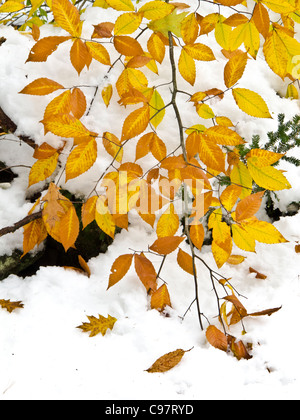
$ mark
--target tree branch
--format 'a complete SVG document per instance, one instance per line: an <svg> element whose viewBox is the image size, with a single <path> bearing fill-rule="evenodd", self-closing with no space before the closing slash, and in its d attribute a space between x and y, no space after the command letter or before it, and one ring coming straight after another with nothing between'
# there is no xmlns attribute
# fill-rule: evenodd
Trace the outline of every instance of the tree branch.
<svg viewBox="0 0 300 420"><path fill-rule="evenodd" d="M16 231L20 228L24 226L33 221L42 217L42 210L40 210L40 211L27 216L21 220L16 223L12 226L7 227L0 229L0 237L10 233L14 233Z"/></svg>
<svg viewBox="0 0 300 420"><path fill-rule="evenodd" d="M0 106L0 125L2 130L8 133L16 134L15 133L17 129L17 126L7 115ZM20 140L24 142L29 146L33 148L35 148L35 141L30 138L26 136L20 135L18 136L17 136Z"/></svg>

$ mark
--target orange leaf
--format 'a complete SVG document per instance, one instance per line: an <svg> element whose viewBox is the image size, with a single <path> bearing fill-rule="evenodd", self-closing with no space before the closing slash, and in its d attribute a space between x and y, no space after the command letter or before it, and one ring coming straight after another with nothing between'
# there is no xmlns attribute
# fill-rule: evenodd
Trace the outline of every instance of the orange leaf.
<svg viewBox="0 0 300 420"><path fill-rule="evenodd" d="M132 262L133 256L132 254L125 254L120 256L114 261L114 262L111 268L111 273L109 279L109 283L107 289L108 289L114 285L118 282L125 276L128 271L130 267Z"/></svg>
<svg viewBox="0 0 300 420"><path fill-rule="evenodd" d="M5 309L10 313L17 309L25 307L24 306L24 305L21 301L13 302L9 300L11 299L5 300L6 299L1 299L0 302L0 306L4 309Z"/></svg>
<svg viewBox="0 0 300 420"><path fill-rule="evenodd" d="M79 255L78 258L79 263L82 268L89 278L91 276L91 272L89 267L87 263L81 255Z"/></svg>
<svg viewBox="0 0 300 420"><path fill-rule="evenodd" d="M44 96L42 95L47 95L54 92L55 91L60 89L64 89L64 87L60 84L50 79L46 78L40 78L35 80L29 84L21 91L18 93L24 94L35 95Z"/></svg>
<svg viewBox="0 0 300 420"><path fill-rule="evenodd" d="M147 47L149 52L153 58L153 59L157 61L161 64L164 58L165 54L165 46L159 35L157 33L153 32L149 39L147 43Z"/></svg>
<svg viewBox="0 0 300 420"><path fill-rule="evenodd" d="M214 347L220 350L227 352L228 344L226 335L213 325L211 325L207 328L206 333L206 337L209 343Z"/></svg>
<svg viewBox="0 0 300 420"><path fill-rule="evenodd" d="M71 111L71 92L70 90L66 90L61 94L53 99L47 106L44 113L44 121L52 118L56 115L61 114L69 114Z"/></svg>
<svg viewBox="0 0 300 420"><path fill-rule="evenodd" d="M63 137L69 138L80 137L86 137L96 133L91 133L81 122L81 121L70 115L64 114L58 114L60 115L55 115L50 118L47 118L41 121L44 125L45 133L49 132L49 131L58 136Z"/></svg>
<svg viewBox="0 0 300 420"><path fill-rule="evenodd" d="M194 275L194 267L193 258L187 253L180 248L179 249L177 256L177 261L179 265L183 270L192 275ZM196 273L196 266L195 268L195 275Z"/></svg>
<svg viewBox="0 0 300 420"><path fill-rule="evenodd" d="M75 118L80 119L84 114L86 110L87 103L86 102L86 98L81 89L77 88L72 89L71 100L71 110Z"/></svg>
<svg viewBox="0 0 300 420"><path fill-rule="evenodd" d="M143 50L141 46L137 40L128 36L115 36L114 39L114 46L117 51L121 54L126 56L130 56L130 57L143 55Z"/></svg>
<svg viewBox="0 0 300 420"><path fill-rule="evenodd" d="M200 250L201 250L203 244L205 233L204 228L202 224L198 223L199 224L193 224L190 228L190 237L193 244Z"/></svg>
<svg viewBox="0 0 300 420"><path fill-rule="evenodd" d="M164 283L161 287L154 292L153 293L151 297L151 308L154 309L159 310L160 312L164 310L166 306L172 307L171 306L170 296L166 285Z"/></svg>
<svg viewBox="0 0 300 420"><path fill-rule="evenodd" d="M175 213L174 205L175 204L171 203L167 210L161 215L158 221L156 231L158 237L167 237L175 235L179 227L179 218L176 212Z"/></svg>
<svg viewBox="0 0 300 420"><path fill-rule="evenodd" d="M85 66L89 67L89 66L91 62L91 55L85 43L80 39L75 39L71 48L70 52L70 56L71 62L73 66L78 73L79 76Z"/></svg>
<svg viewBox="0 0 300 420"><path fill-rule="evenodd" d="M147 127L149 122L150 116L150 112L149 107L146 103L143 107L136 110L129 114L125 120L123 125L122 132L121 141L123 142L142 133Z"/></svg>
<svg viewBox="0 0 300 420"><path fill-rule="evenodd" d="M145 256L142 252L140 255L136 254L134 255L134 259L135 269L138 276L145 287L147 291L147 293L151 293L152 294L157 288L157 275L154 267L151 261L147 258Z"/></svg>
<svg viewBox="0 0 300 420"><path fill-rule="evenodd" d="M83 228L84 230L84 228L95 220L95 217L96 203L98 199L98 195L97 197L96 195L91 197L83 204L81 213L81 217Z"/></svg>
<svg viewBox="0 0 300 420"><path fill-rule="evenodd" d="M161 237L156 240L150 247L150 250L162 255L166 255L169 254L177 249L180 244L184 239L184 237L174 236L168 236L166 237Z"/></svg>
<svg viewBox="0 0 300 420"><path fill-rule="evenodd" d="M33 46L29 54L28 58L26 62L43 62L47 60L48 56L52 54L58 47L61 43L66 42L66 41L71 39L71 37L69 36L51 36L40 39L34 46Z"/></svg>
<svg viewBox="0 0 300 420"><path fill-rule="evenodd" d="M250 218L256 214L260 208L261 206L262 200L264 193L264 191L263 191L247 196L249 197L246 197L237 204L236 211L236 221L241 221L245 219Z"/></svg>

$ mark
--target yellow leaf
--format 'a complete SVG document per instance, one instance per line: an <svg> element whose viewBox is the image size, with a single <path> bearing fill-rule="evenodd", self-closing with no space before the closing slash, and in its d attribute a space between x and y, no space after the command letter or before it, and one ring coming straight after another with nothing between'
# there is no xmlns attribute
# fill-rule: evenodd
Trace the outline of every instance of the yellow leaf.
<svg viewBox="0 0 300 420"><path fill-rule="evenodd" d="M199 25L196 18L194 13L192 13L187 16L186 16L182 22L181 27L181 33L183 40L186 44L193 44L196 40L198 36L199 32Z"/></svg>
<svg viewBox="0 0 300 420"><path fill-rule="evenodd" d="M290 189L291 185L284 175L277 169L272 166L266 166L260 167L256 165L256 158L249 158L247 161L248 168L251 175L256 184L265 189L273 191L286 189Z"/></svg>
<svg viewBox="0 0 300 420"><path fill-rule="evenodd" d="M293 12L295 10L295 6L292 5L291 2L287 1L277 0L264 0L263 2L265 6L269 8L273 11L277 13L286 14Z"/></svg>
<svg viewBox="0 0 300 420"><path fill-rule="evenodd" d="M277 31L272 31L270 32L265 41L263 48L264 55L267 63L273 72L274 72L283 79L285 78L287 71L287 66L289 57L288 52L284 44L278 35Z"/></svg>
<svg viewBox="0 0 300 420"><path fill-rule="evenodd" d="M119 16L116 21L115 23L114 30L114 34L117 35L123 35L130 34L136 31L139 27L142 21L142 15L138 13L132 13L125 13Z"/></svg>
<svg viewBox="0 0 300 420"><path fill-rule="evenodd" d="M176 7L172 5L161 1L152 1L145 3L139 10L140 14L141 12L145 18L149 20L154 20L161 19L165 17L171 13L174 9Z"/></svg>
<svg viewBox="0 0 300 420"><path fill-rule="evenodd" d="M240 88L232 89L232 93L235 100L239 108L246 113L254 117L263 118L272 118L270 114L267 106L264 100L255 92L248 89Z"/></svg>
<svg viewBox="0 0 300 420"><path fill-rule="evenodd" d="M111 64L110 57L108 52L104 46L98 43L92 42L86 42L86 45L92 57L96 60L105 65L109 65Z"/></svg>
<svg viewBox="0 0 300 420"><path fill-rule="evenodd" d="M203 134L199 134L201 140L199 143L199 147L198 151L200 160L208 167L217 171L222 172L225 170L225 156L219 146L214 142Z"/></svg>
<svg viewBox="0 0 300 420"><path fill-rule="evenodd" d="M228 25L225 24L220 21L215 25L215 36L216 40L220 46L226 50L231 50L232 28Z"/></svg>
<svg viewBox="0 0 300 420"><path fill-rule="evenodd" d="M179 218L176 212L175 213L174 205L175 204L171 203L167 210L161 215L158 221L156 231L158 237L160 238L164 237L173 236L175 235L179 227Z"/></svg>
<svg viewBox="0 0 300 420"><path fill-rule="evenodd" d="M254 219L241 224L247 232L250 237L260 242L267 244L284 243L288 242L277 229L275 226L267 222Z"/></svg>
<svg viewBox="0 0 300 420"><path fill-rule="evenodd" d="M211 61L215 60L215 57L211 48L201 43L197 43L195 44L185 45L183 48L187 54L191 56L193 59L203 61Z"/></svg>
<svg viewBox="0 0 300 420"><path fill-rule="evenodd" d="M111 84L109 84L109 85L102 89L102 90L101 94L104 102L107 108L109 105L110 101L112 97L113 92L113 88Z"/></svg>
<svg viewBox="0 0 300 420"><path fill-rule="evenodd" d="M76 212L75 207L72 205L67 212L62 218L60 222L60 239L66 253L70 247L74 246L74 245L79 233L79 221Z"/></svg>
<svg viewBox="0 0 300 420"><path fill-rule="evenodd" d="M53 99L47 106L44 113L44 120L50 119L54 116L58 114L69 114L71 111L71 91L67 90L61 94Z"/></svg>
<svg viewBox="0 0 300 420"><path fill-rule="evenodd" d="M148 104L145 104L143 107L136 110L131 113L125 120L123 125L122 130L121 142L123 142L142 133L147 127L149 122L150 116L150 112Z"/></svg>
<svg viewBox="0 0 300 420"><path fill-rule="evenodd" d="M161 96L158 91L155 88L154 91L150 101L149 100L150 112L150 120L152 125L156 128L158 127L158 126L162 121L165 115L165 109L163 109L165 106L164 102Z"/></svg>
<svg viewBox="0 0 300 420"><path fill-rule="evenodd" d="M60 27L70 33L74 37L80 37L82 29L82 23L80 20L80 15L78 9L68 0L52 0L52 9L55 21Z"/></svg>
<svg viewBox="0 0 300 420"><path fill-rule="evenodd" d="M45 131L46 134L49 131L58 136L67 138L82 137L86 137L96 133L91 133L79 120L74 117L70 115L63 114L59 114L45 119L41 121L44 125Z"/></svg>
<svg viewBox="0 0 300 420"><path fill-rule="evenodd" d="M222 193L220 197L220 201L222 205L227 211L231 211L240 196L242 192L242 187L235 185L228 185Z"/></svg>
<svg viewBox="0 0 300 420"><path fill-rule="evenodd" d="M114 9L118 11L134 11L134 6L131 0L106 0L106 1L110 7L111 6Z"/></svg>
<svg viewBox="0 0 300 420"><path fill-rule="evenodd" d="M149 143L149 147L150 151L155 158L160 162L166 158L167 153L167 149L165 143L154 133L151 137L151 139Z"/></svg>
<svg viewBox="0 0 300 420"><path fill-rule="evenodd" d="M246 156L247 159L252 158L252 161L255 166L260 167L268 166L272 165L281 159L284 155L284 154L272 152L272 151L261 149L251 149L249 153Z"/></svg>
<svg viewBox="0 0 300 420"><path fill-rule="evenodd" d="M255 246L256 248L255 239L249 235L249 234L244 227L237 224L233 224L231 227L232 231L232 236L233 240L236 245L236 246L245 251L251 252L255 252Z"/></svg>
<svg viewBox="0 0 300 420"><path fill-rule="evenodd" d="M201 118L206 119L210 119L215 117L215 115L213 111L210 106L204 103L198 103L200 104L196 104L196 109L197 113Z"/></svg>
<svg viewBox="0 0 300 420"><path fill-rule="evenodd" d="M153 32L147 42L147 47L149 52L153 58L153 59L157 61L161 64L164 58L165 54L165 46L159 35L157 33Z"/></svg>
<svg viewBox="0 0 300 420"><path fill-rule="evenodd" d="M52 175L55 170L57 166L59 155L58 151L54 153L54 154L49 157L45 159L40 159L32 165L29 176L29 187L41 181L43 181Z"/></svg>
<svg viewBox="0 0 300 420"><path fill-rule="evenodd" d="M122 161L123 153L123 149L119 140L114 134L108 132L104 132L102 137L103 141L103 145L106 150L116 161L120 163Z"/></svg>
<svg viewBox="0 0 300 420"><path fill-rule="evenodd" d="M97 201L96 206L96 210L95 219L97 223L101 230L111 237L114 238L115 232L115 222L105 202L105 198L101 196L100 196Z"/></svg>
<svg viewBox="0 0 300 420"><path fill-rule="evenodd" d="M196 68L194 60L183 48L181 52L178 63L178 68L181 75L185 80L193 86L195 82L196 76Z"/></svg>
<svg viewBox="0 0 300 420"><path fill-rule="evenodd" d="M237 145L245 143L241 136L236 132L226 127L222 126L214 126L209 128L205 131L205 135L211 140L220 145L225 145L230 146Z"/></svg>
<svg viewBox="0 0 300 420"><path fill-rule="evenodd" d="M35 246L40 244L42 241L46 239L47 235L47 231L44 224L43 220L41 218L35 220L24 226L23 245L23 253L22 257L32 250Z"/></svg>
<svg viewBox="0 0 300 420"><path fill-rule="evenodd" d="M237 185L242 187L241 198L244 198L252 193L252 185L253 181L249 171L245 164L242 162L238 162L238 164L234 166L230 174L230 176L231 182Z"/></svg>
<svg viewBox="0 0 300 420"><path fill-rule="evenodd" d="M107 319L99 314L97 318L93 316L87 316L89 322L84 323L76 328L80 328L83 332L87 332L90 333L89 337L93 337L101 333L103 337L106 333L108 329L112 330L117 319L108 315Z"/></svg>
<svg viewBox="0 0 300 420"><path fill-rule="evenodd" d="M65 88L60 84L50 79L46 78L40 78L35 80L29 84L21 91L19 93L23 94L38 95L40 96L47 95L56 91L56 90L63 89Z"/></svg>
<svg viewBox="0 0 300 420"><path fill-rule="evenodd" d="M96 160L97 156L97 144L95 139L91 139L91 140L84 142L80 144L72 151L68 157L66 165L66 181L74 178L82 174L87 171L92 167Z"/></svg>
<svg viewBox="0 0 300 420"><path fill-rule="evenodd" d="M238 265L242 263L242 262L247 258L241 255L232 255L228 258L227 263L233 265Z"/></svg>
<svg viewBox="0 0 300 420"><path fill-rule="evenodd" d="M19 2L17 1L6 1L0 8L0 13L11 13L16 12L22 10L25 6Z"/></svg>
<svg viewBox="0 0 300 420"><path fill-rule="evenodd" d="M237 54L230 58L224 69L224 79L226 87L229 88L236 84L237 82L242 76L244 72L247 62L247 53L240 53L242 54Z"/></svg>

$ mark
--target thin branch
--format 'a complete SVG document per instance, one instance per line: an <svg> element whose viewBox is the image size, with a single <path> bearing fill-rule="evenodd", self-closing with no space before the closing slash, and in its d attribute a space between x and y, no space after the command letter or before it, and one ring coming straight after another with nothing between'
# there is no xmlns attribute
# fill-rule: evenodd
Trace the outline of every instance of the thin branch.
<svg viewBox="0 0 300 420"><path fill-rule="evenodd" d="M0 229L0 237L10 233L13 233L22 227L33 221L42 217L42 210L39 211L39 212L29 215L24 218L16 223L12 226L7 227Z"/></svg>

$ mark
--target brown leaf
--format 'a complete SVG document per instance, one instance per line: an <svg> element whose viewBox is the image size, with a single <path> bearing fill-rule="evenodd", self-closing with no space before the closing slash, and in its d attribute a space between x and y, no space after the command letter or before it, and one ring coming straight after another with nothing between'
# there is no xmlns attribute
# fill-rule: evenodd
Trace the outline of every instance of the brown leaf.
<svg viewBox="0 0 300 420"><path fill-rule="evenodd" d="M177 365L181 360L183 356L187 351L181 350L183 349L179 349L172 352L170 352L164 355L155 361L153 365L149 368L146 371L150 373L162 373L168 371Z"/></svg>
<svg viewBox="0 0 300 420"><path fill-rule="evenodd" d="M280 307L274 308L261 311L248 314L250 316L261 316L266 315L270 316L274 313L278 311L282 308L282 306Z"/></svg>
<svg viewBox="0 0 300 420"><path fill-rule="evenodd" d="M300 244L296 245L295 246L295 251L296 253L300 253Z"/></svg>
<svg viewBox="0 0 300 420"><path fill-rule="evenodd" d="M239 360L244 359L248 360L252 358L252 357L248 352L246 347L242 341L240 341L236 342L236 338L232 336L228 336L228 342L230 346L232 352L235 357Z"/></svg>
<svg viewBox="0 0 300 420"><path fill-rule="evenodd" d="M251 267L249 269L250 274L251 273L256 273L256 276L255 277L259 279L266 279L267 277L267 276L259 272Z"/></svg>
<svg viewBox="0 0 300 420"><path fill-rule="evenodd" d="M187 253L180 248L179 249L177 257L177 261L179 265L183 270L192 275L194 275L194 269L193 258Z"/></svg>
<svg viewBox="0 0 300 420"><path fill-rule="evenodd" d="M6 300L5 299L1 299L0 302L0 306L4 309L5 309L10 313L19 308L23 308L24 306L22 302L21 301L11 302L10 299Z"/></svg>
<svg viewBox="0 0 300 420"><path fill-rule="evenodd" d="M79 263L82 268L89 278L91 276L91 272L89 267L87 263L80 254L78 257L78 259Z"/></svg>
<svg viewBox="0 0 300 420"><path fill-rule="evenodd" d="M228 344L226 335L222 332L216 327L212 325L211 325L207 328L206 333L206 337L209 343L214 347L218 349L226 352L227 350Z"/></svg>

